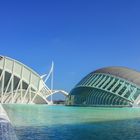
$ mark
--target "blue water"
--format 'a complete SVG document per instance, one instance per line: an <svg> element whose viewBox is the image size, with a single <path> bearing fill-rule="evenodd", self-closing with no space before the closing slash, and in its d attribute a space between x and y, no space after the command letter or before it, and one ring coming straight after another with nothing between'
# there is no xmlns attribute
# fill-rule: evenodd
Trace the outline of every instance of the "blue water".
<svg viewBox="0 0 140 140"><path fill-rule="evenodd" d="M5 119L4 118L0 118L0 140L17 140L17 138L14 130L10 123Z"/></svg>
<svg viewBox="0 0 140 140"><path fill-rule="evenodd" d="M58 106L36 105L4 105L5 110L7 111L8 115L12 122L16 133L19 140L106 140L140 140L140 108L113 108L79 107L72 107Z"/></svg>

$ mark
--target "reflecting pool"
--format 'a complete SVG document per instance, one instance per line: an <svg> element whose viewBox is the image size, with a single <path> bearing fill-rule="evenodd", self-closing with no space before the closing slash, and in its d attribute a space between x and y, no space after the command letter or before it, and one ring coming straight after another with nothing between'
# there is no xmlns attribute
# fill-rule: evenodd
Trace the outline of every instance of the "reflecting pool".
<svg viewBox="0 0 140 140"><path fill-rule="evenodd" d="M14 127L16 133L19 140L76 140L105 140L103 139L112 140L139 140L140 136L140 108L110 108L88 107L78 107L58 106L36 105L8 105L3 105L3 106L7 113Z"/></svg>

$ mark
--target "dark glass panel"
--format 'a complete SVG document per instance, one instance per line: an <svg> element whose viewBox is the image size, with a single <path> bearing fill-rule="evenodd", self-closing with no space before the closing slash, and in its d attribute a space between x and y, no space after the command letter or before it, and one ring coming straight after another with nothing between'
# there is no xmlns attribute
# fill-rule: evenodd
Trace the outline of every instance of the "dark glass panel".
<svg viewBox="0 0 140 140"><path fill-rule="evenodd" d="M14 90L16 90L20 80L18 77L14 76Z"/></svg>
<svg viewBox="0 0 140 140"><path fill-rule="evenodd" d="M26 89L25 90L28 88L28 84L27 83L23 81L22 84L22 89Z"/></svg>
<svg viewBox="0 0 140 140"><path fill-rule="evenodd" d="M138 88L137 90L133 97L135 101L135 99L140 95L140 90Z"/></svg>
<svg viewBox="0 0 140 140"><path fill-rule="evenodd" d="M113 91L115 93L121 85L121 83L119 83L115 88Z"/></svg>
<svg viewBox="0 0 140 140"><path fill-rule="evenodd" d="M4 93L8 85L9 79L10 81L11 73L5 71L4 82Z"/></svg>
<svg viewBox="0 0 140 140"><path fill-rule="evenodd" d="M112 87L116 84L118 80L116 78L115 80L110 87L109 86L107 90L111 90Z"/></svg>
<svg viewBox="0 0 140 140"><path fill-rule="evenodd" d="M130 96L131 92L129 91L128 90L124 96L126 98L128 98Z"/></svg>
<svg viewBox="0 0 140 140"><path fill-rule="evenodd" d="M125 86L117 93L120 95L122 95L124 91L125 91L127 87Z"/></svg>

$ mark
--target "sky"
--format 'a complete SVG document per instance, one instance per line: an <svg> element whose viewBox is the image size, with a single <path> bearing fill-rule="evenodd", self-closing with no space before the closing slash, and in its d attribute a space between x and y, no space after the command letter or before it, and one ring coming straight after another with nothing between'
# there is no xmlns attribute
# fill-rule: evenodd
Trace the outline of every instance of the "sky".
<svg viewBox="0 0 140 140"><path fill-rule="evenodd" d="M103 67L114 66L125 66L140 71L140 0L58 0L9 0L5 0L0 2L0 54L6 56L13 58L25 64L33 69L41 75L45 73L48 73L51 66L51 62L54 61L55 66L54 73L54 89L63 89L69 92L83 77L92 71Z"/></svg>

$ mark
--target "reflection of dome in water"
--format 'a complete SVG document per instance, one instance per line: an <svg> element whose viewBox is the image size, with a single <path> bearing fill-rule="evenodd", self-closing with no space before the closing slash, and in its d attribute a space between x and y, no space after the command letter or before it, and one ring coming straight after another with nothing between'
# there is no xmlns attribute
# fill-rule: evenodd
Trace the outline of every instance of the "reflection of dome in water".
<svg viewBox="0 0 140 140"><path fill-rule="evenodd" d="M99 106L136 106L140 104L140 73L136 71L123 67L106 67L92 72L82 79L71 91L67 99L67 105L80 105Z"/></svg>

